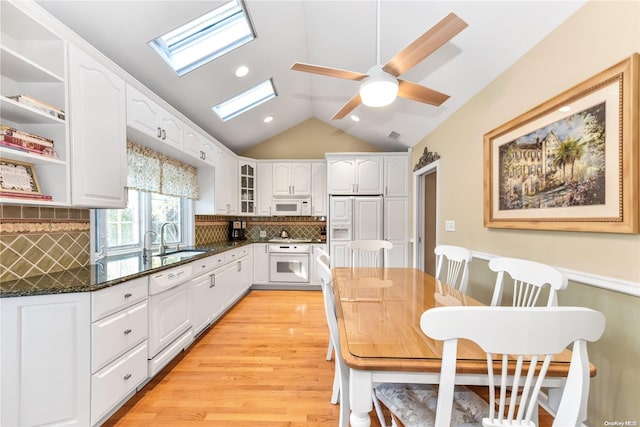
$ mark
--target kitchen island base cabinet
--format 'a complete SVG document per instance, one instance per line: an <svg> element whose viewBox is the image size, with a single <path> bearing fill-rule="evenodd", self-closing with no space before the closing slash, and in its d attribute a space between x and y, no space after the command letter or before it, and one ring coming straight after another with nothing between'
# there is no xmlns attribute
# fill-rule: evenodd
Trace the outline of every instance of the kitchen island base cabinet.
<svg viewBox="0 0 640 427"><path fill-rule="evenodd" d="M69 293L50 295L3 298L0 325L1 348L0 383L0 426L62 425L87 427L90 423L90 342L91 336L90 293Z"/></svg>

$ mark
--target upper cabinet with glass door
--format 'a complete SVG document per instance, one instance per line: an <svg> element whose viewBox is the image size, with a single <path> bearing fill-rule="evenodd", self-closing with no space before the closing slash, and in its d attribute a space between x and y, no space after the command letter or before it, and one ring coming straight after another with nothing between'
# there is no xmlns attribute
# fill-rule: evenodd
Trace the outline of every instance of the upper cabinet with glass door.
<svg viewBox="0 0 640 427"><path fill-rule="evenodd" d="M240 214L247 215L255 215L256 211L256 163L248 161L244 159L240 159L239 163L240 177Z"/></svg>
<svg viewBox="0 0 640 427"><path fill-rule="evenodd" d="M34 7L30 4L1 1L0 6L1 23L0 46L0 119L2 127L2 136L0 140L0 165L3 181L1 203L35 204L42 205L70 205L70 186L68 126L65 113L68 109L66 89L66 45L63 39L49 30L26 9ZM37 189L42 195L51 197L37 196ZM23 194L23 197L10 196ZM31 176L32 170L36 177Z"/></svg>

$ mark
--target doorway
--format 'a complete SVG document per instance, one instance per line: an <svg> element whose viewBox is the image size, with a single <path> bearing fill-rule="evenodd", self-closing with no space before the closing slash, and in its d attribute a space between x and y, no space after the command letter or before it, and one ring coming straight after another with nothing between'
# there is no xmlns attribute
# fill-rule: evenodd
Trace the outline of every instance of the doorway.
<svg viewBox="0 0 640 427"><path fill-rule="evenodd" d="M419 269L434 276L436 264L434 250L437 242L438 182L438 160L415 172L414 174L415 184L415 205L414 203L415 237L414 265Z"/></svg>

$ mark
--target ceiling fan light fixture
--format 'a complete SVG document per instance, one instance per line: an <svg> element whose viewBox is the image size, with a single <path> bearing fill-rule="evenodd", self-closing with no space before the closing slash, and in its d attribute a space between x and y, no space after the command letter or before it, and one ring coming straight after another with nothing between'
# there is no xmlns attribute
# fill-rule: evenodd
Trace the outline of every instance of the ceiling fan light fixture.
<svg viewBox="0 0 640 427"><path fill-rule="evenodd" d="M360 96L363 104L370 107L382 107L391 104L397 96L398 92L398 82L396 78L389 74L381 70L380 66L375 66L368 72L369 76L361 83L360 90Z"/></svg>

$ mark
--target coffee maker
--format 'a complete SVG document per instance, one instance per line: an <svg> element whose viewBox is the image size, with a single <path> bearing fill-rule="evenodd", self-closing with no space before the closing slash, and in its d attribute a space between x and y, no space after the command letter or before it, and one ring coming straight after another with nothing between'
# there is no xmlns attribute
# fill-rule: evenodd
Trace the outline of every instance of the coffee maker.
<svg viewBox="0 0 640 427"><path fill-rule="evenodd" d="M246 221L241 221L238 220L234 221L229 221L229 240L233 241L244 240L246 239L245 235L246 225Z"/></svg>

